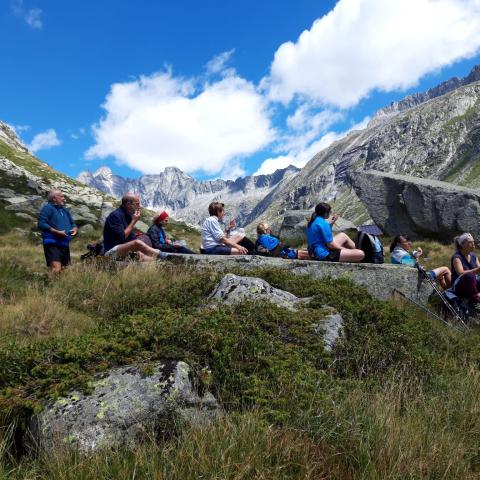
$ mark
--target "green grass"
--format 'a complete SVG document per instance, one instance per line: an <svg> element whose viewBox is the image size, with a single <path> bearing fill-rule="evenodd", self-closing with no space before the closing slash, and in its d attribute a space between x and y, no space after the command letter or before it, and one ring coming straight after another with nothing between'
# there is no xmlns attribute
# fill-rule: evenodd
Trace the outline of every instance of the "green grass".
<svg viewBox="0 0 480 480"><path fill-rule="evenodd" d="M0 425L0 438L0 478L63 479L157 478L161 479L236 478L379 478L478 478L480 465L480 378L480 336L477 330L463 336L428 318L407 304L377 301L347 280L316 280L271 270L248 272L297 295L314 297L308 307L293 313L265 304L250 303L213 310L204 309L205 299L221 275L214 272L198 272L166 264L141 268L131 265L110 269L77 263L53 283L46 278L41 246L12 232L0 238L0 286L4 289L0 319ZM213 374L199 387L211 389L228 411L223 421L199 428L179 427L170 439L151 438L130 448L84 456L60 450L48 456L11 456L31 413L42 406L46 399L58 397L74 388L86 388L95 374L120 364L153 362L161 358L186 360L196 373L207 365ZM323 318L325 304L334 306L344 315L344 335L332 353L325 352L320 337L314 334L313 325ZM430 262L441 262L450 252L450 247L422 241Z"/></svg>

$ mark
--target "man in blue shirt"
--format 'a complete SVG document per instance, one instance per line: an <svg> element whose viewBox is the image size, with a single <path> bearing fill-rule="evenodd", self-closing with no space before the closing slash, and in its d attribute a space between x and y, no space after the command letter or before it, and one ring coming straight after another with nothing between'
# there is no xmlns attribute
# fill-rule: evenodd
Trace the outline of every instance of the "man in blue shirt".
<svg viewBox="0 0 480 480"><path fill-rule="evenodd" d="M62 269L70 263L70 252L69 245L71 238L77 234L78 229L72 218L71 214L65 207L65 198L63 193L59 190L51 190L48 195L48 203L42 207L38 219L38 227L41 231L46 262L52 274L58 274Z"/></svg>
<svg viewBox="0 0 480 480"><path fill-rule="evenodd" d="M134 230L135 225L141 217L140 206L140 197L130 192L123 195L120 207L110 213L105 222L103 239L104 243L105 256L113 258L126 256L130 252L138 252L139 261L152 261L158 258L165 258L168 254L156 249L150 247L142 241L137 239Z"/></svg>

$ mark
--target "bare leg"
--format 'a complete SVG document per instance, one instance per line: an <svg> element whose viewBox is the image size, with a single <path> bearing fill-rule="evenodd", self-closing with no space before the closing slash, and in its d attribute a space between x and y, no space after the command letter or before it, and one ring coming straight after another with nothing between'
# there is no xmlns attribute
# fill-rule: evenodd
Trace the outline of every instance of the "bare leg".
<svg viewBox="0 0 480 480"><path fill-rule="evenodd" d="M160 251L156 249L150 247L140 240L134 240L121 245L117 248L117 256L124 256L130 252L141 252L143 255L143 257L150 257L152 261L157 257ZM140 257L140 261L151 261L144 258Z"/></svg>
<svg viewBox="0 0 480 480"><path fill-rule="evenodd" d="M445 267L439 267L433 270L436 276L436 280L440 285L443 289L448 289L451 285L451 272L449 268L444 266Z"/></svg>
<svg viewBox="0 0 480 480"><path fill-rule="evenodd" d="M230 237L227 238L234 243L237 243L241 241L245 236L246 235L242 233L238 233Z"/></svg>
<svg viewBox="0 0 480 480"><path fill-rule="evenodd" d="M336 234L333 239L333 243L335 244L337 248L342 249L356 249L355 244L345 233L341 232L341 233Z"/></svg>
<svg viewBox="0 0 480 480"><path fill-rule="evenodd" d="M355 248L351 249L347 248L343 248L340 252L340 262L357 263L362 261L365 255L363 251Z"/></svg>
<svg viewBox="0 0 480 480"><path fill-rule="evenodd" d="M62 268L61 262L55 261L51 261L50 264L49 269L50 267L50 273L52 276L56 276L57 275L61 272Z"/></svg>

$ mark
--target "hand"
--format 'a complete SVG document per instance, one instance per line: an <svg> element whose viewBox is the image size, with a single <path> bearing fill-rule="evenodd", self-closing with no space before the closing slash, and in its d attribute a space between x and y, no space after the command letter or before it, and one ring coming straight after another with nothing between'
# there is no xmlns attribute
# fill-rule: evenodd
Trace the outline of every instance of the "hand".
<svg viewBox="0 0 480 480"><path fill-rule="evenodd" d="M240 245L237 245L236 247L240 252L242 254L247 254L248 252L247 248L244 247Z"/></svg>
<svg viewBox="0 0 480 480"><path fill-rule="evenodd" d="M231 229L235 229L236 225L236 221L237 220L233 219L229 222L229 227L230 231Z"/></svg>
<svg viewBox="0 0 480 480"><path fill-rule="evenodd" d="M417 252L415 257L418 258L423 255L423 251L421 247L418 247L416 251Z"/></svg>
<svg viewBox="0 0 480 480"><path fill-rule="evenodd" d="M55 229L53 229L52 233L53 233L58 236L62 238L63 238L67 237L67 233L64 230L60 231Z"/></svg>
<svg viewBox="0 0 480 480"><path fill-rule="evenodd" d="M337 214L333 214L331 218L330 224L331 222L332 226L337 220L338 219L338 215Z"/></svg>
<svg viewBox="0 0 480 480"><path fill-rule="evenodd" d="M78 228L76 227L74 227L70 232L71 236L75 236L78 232Z"/></svg>
<svg viewBox="0 0 480 480"><path fill-rule="evenodd" d="M141 212L140 209L138 209L133 213L132 218L135 224L140 218L141 216Z"/></svg>

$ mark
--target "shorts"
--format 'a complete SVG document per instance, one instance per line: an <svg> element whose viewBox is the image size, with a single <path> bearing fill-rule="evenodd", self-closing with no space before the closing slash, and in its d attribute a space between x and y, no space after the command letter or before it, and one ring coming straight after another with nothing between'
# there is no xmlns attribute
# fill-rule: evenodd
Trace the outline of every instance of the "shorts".
<svg viewBox="0 0 480 480"><path fill-rule="evenodd" d="M231 255L231 253L232 247L225 245L218 245L207 249L203 249L203 252L208 255Z"/></svg>
<svg viewBox="0 0 480 480"><path fill-rule="evenodd" d="M44 252L47 266L50 267L52 262L60 262L62 266L66 266L70 264L71 259L70 258L70 251L69 246L60 246L53 244L43 244Z"/></svg>
<svg viewBox="0 0 480 480"><path fill-rule="evenodd" d="M118 254L118 249L120 245L117 245L113 247L106 252L104 254L105 257L116 258Z"/></svg>
<svg viewBox="0 0 480 480"><path fill-rule="evenodd" d="M340 256L341 250L333 250L335 251L330 251L328 255L325 257L321 259L318 258L314 256L314 260L321 261L335 262L339 262L340 260Z"/></svg>

